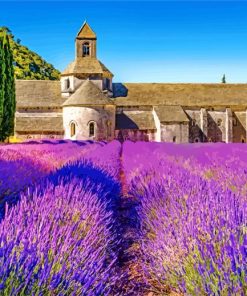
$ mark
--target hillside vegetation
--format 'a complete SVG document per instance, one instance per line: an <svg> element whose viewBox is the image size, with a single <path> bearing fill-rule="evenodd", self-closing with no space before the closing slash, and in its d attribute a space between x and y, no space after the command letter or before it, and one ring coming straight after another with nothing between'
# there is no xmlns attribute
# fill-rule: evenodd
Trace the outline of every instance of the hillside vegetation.
<svg viewBox="0 0 247 296"><path fill-rule="evenodd" d="M55 69L53 65L45 61L41 56L36 53L32 51L27 47L21 44L21 39L15 38L11 31L6 27L0 27L0 32L3 31L7 32L10 38L10 44L13 54L15 77L17 79L22 79L29 80L27 79L36 80L60 80L60 72L56 69Z"/></svg>

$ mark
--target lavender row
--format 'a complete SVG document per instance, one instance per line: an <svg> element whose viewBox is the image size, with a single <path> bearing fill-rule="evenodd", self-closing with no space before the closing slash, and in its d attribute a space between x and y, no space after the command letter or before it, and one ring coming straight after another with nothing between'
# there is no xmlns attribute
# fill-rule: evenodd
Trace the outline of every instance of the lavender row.
<svg viewBox="0 0 247 296"><path fill-rule="evenodd" d="M109 167L109 161L114 155L119 157L120 146L116 141L97 150L97 154L101 159L101 164L88 159L82 159L66 165L56 172L52 174L38 186L30 188L27 193L22 195L18 205L7 210L4 220L0 225L0 289L4 295L110 295L117 289L116 284L119 280L117 261L121 243L121 237L118 232L118 226L117 211L120 198L120 185L116 178L120 167Z"/></svg>
<svg viewBox="0 0 247 296"><path fill-rule="evenodd" d="M137 210L140 223L140 237L139 244L141 251L136 260L141 263L143 276L150 289L158 295L172 290L189 295L245 295L247 288L246 284L247 280L247 235L246 231L247 219L247 199L239 192L224 189L218 181L206 180L199 175L194 174L176 163L172 163L169 157L173 152L166 152L173 147L162 143L162 147L156 144L132 143L125 143L123 150L123 162L124 170L128 176L127 181L130 188L129 194L135 197L140 202ZM183 154L183 147L181 146L180 155L186 163L186 158Z"/></svg>
<svg viewBox="0 0 247 296"><path fill-rule="evenodd" d="M4 206L6 202L10 205L16 203L20 196L20 192L26 191L27 187L39 182L52 172L55 171L64 165L64 164L74 160L79 159L84 155L96 149L99 145L98 143L92 144L80 142L80 145L70 142L61 143L56 145L54 140L54 143L34 144L33 143L1 146L0 151L0 217L3 217L4 213Z"/></svg>

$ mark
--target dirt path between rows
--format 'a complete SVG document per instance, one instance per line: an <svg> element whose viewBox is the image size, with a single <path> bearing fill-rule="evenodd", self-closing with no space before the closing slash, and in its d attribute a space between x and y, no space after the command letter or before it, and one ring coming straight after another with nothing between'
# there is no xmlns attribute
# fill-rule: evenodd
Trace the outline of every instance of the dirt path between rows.
<svg viewBox="0 0 247 296"><path fill-rule="evenodd" d="M129 296L134 295L139 296L143 295L147 295L147 286L144 281L142 274L141 266L137 259L139 257L138 254L140 252L138 243L139 239L139 228L140 226L139 219L136 208L138 205L138 201L134 197L129 194L129 189L126 183L125 176L123 169L122 162L122 149L120 156L121 168L120 172L121 192L121 202L119 211L119 215L120 223L122 226L122 234L123 244L119 259L122 272L129 275L124 284L124 288L123 295Z"/></svg>
<svg viewBox="0 0 247 296"><path fill-rule="evenodd" d="M140 223L138 214L137 209L139 202L134 196L130 194L130 189L127 184L125 174L123 169L122 160L123 162L122 147L121 149L120 157L121 167L120 171L121 193L121 201L119 211L119 221L122 228L121 230L123 242L122 249L119 256L119 261L122 274L126 274L129 276L125 277L123 290L120 295L123 296L160 296L151 292L151 288L145 281L143 274L142 266L140 260L138 263L138 258L141 258L139 242L140 242ZM166 295L173 296L181 296L183 295L171 292Z"/></svg>

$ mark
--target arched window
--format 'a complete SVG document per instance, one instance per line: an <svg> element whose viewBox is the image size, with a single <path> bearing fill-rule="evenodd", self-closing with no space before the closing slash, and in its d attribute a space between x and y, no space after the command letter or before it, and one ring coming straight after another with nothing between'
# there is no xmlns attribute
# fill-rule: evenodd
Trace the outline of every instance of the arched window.
<svg viewBox="0 0 247 296"><path fill-rule="evenodd" d="M95 135L95 123L93 122L92 121L89 125L89 136L91 137Z"/></svg>
<svg viewBox="0 0 247 296"><path fill-rule="evenodd" d="M76 133L76 126L74 122L73 121L70 125L70 136L73 137Z"/></svg>
<svg viewBox="0 0 247 296"><path fill-rule="evenodd" d="M88 56L90 56L90 44L87 42L83 44L83 48L82 49L83 53L83 57Z"/></svg>
<svg viewBox="0 0 247 296"><path fill-rule="evenodd" d="M176 140L176 136L173 136L173 141L175 144Z"/></svg>

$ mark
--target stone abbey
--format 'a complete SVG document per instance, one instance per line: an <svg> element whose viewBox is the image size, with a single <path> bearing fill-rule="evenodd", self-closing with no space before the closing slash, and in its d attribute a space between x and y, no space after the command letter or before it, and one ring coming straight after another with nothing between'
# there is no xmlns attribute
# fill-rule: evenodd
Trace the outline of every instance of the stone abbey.
<svg viewBox="0 0 247 296"><path fill-rule="evenodd" d="M182 143L191 142L246 142L247 126L247 84L231 84L149 83L112 83L113 75L102 62L97 59L97 36L85 21L75 39L76 55L74 61L62 72L60 81L34 80L16 80L16 90L17 108L15 122L15 133L18 138L25 139L53 138L60 139L85 140L110 140L114 139L127 140L160 141Z"/></svg>

